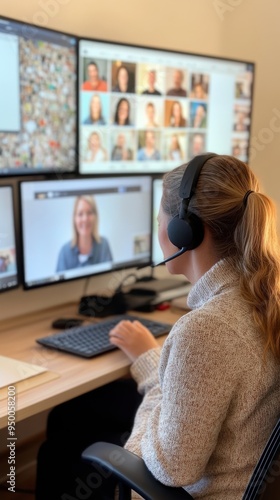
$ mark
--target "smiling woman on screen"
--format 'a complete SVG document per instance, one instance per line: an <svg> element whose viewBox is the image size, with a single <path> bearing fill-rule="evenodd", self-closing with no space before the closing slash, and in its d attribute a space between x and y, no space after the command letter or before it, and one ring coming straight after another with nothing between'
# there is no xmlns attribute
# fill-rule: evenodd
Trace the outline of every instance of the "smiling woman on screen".
<svg viewBox="0 0 280 500"><path fill-rule="evenodd" d="M77 197L74 204L73 215L73 236L72 240L64 244L59 253L58 261L56 271L59 272L70 269L92 265L112 260L112 254L107 239L99 235L98 224L98 215L97 206L95 200L92 196L86 196L82 195Z"/></svg>

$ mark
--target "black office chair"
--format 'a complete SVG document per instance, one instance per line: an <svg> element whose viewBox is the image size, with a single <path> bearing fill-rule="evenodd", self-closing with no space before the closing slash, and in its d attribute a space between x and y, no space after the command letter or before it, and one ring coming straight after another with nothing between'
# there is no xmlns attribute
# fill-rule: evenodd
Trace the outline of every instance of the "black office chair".
<svg viewBox="0 0 280 500"><path fill-rule="evenodd" d="M141 458L119 446L104 442L97 442L86 448L82 454L82 458L86 461L103 468L113 474L118 478L119 488L119 500L129 500L131 497L131 490L134 490L146 500L171 500L190 499L194 498L182 488L175 488L166 486L155 479ZM274 428L268 441L251 477L242 500L280 500L280 418Z"/></svg>

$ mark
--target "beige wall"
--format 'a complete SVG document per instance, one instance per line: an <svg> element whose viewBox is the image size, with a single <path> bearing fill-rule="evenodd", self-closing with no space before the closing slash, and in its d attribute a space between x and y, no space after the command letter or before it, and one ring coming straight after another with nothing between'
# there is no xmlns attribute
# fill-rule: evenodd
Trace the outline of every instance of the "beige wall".
<svg viewBox="0 0 280 500"><path fill-rule="evenodd" d="M280 49L279 24L280 14L280 4L278 0L235 0L239 5L225 14L224 19L221 23L221 34L223 42L221 50L222 55L252 60L256 62L256 78L255 82L252 139L251 144L254 150L254 158L251 162L251 166L260 178L265 191L276 200L279 209L280 207L280 171L279 167L280 159L280 98L279 94L280 68L278 61Z"/></svg>
<svg viewBox="0 0 280 500"><path fill-rule="evenodd" d="M266 191L280 204L278 157L280 152L280 120L273 110L280 112L279 91L280 69L278 58L280 44L278 30L280 14L280 3L276 0L164 0L117 0L0 0L0 14L48 27L84 36L137 44L248 60L256 62L256 77L252 135L256 142L252 167L259 176ZM1 319L71 300L77 301L84 292L86 280L78 280L70 283L25 292L20 289L2 294L0 312ZM113 289L123 277L123 272L91 279L88 284L87 293L108 287Z"/></svg>

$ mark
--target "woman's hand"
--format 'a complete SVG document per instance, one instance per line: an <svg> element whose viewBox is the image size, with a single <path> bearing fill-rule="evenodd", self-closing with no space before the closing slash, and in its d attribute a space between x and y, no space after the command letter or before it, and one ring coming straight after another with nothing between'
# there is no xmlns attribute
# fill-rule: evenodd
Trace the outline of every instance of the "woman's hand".
<svg viewBox="0 0 280 500"><path fill-rule="evenodd" d="M132 322L127 320L122 320L110 331L109 335L111 343L115 345L122 350L129 357L132 362L136 360L140 355L149 350L158 347L159 345L154 337L151 333L141 322L136 320Z"/></svg>

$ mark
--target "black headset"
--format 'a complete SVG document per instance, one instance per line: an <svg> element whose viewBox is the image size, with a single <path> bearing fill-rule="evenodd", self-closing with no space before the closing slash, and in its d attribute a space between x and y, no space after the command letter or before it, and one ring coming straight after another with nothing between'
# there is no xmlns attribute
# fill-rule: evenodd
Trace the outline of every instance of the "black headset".
<svg viewBox="0 0 280 500"><path fill-rule="evenodd" d="M204 237L204 228L202 220L196 215L188 210L189 204L192 197L194 195L199 176L202 169L207 160L218 155L214 153L208 153L196 156L189 162L183 176L179 190L179 195L182 200L180 205L179 212L169 223L167 229L169 239L173 245L180 249L180 250L163 261L155 265L159 265L167 262L173 259L187 251L197 248L202 242Z"/></svg>

